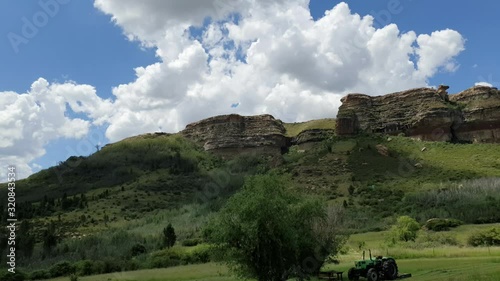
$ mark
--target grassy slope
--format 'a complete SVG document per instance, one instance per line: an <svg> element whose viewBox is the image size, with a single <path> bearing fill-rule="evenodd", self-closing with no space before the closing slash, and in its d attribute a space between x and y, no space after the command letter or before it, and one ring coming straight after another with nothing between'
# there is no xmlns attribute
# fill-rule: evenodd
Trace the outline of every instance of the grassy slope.
<svg viewBox="0 0 500 281"><path fill-rule="evenodd" d="M286 131L286 135L290 137L296 136L301 132L305 130L312 129L335 129L335 119L329 118L327 119L323 119L313 120L305 122L293 123L284 123L284 124Z"/></svg>
<svg viewBox="0 0 500 281"><path fill-rule="evenodd" d="M124 140L104 147L99 151L87 157L71 157L58 165L35 174L24 180L17 181L17 201L37 201L42 199L44 195L51 197L60 197L65 192L69 195L77 194L100 188L107 188L124 185L141 185L146 189L157 189L166 184L171 184L176 189L175 183L180 182L188 175L192 181L200 180L206 166L212 165L213 161L212 157L201 148L179 136L156 135L143 135ZM186 185L181 189L186 189Z"/></svg>
<svg viewBox="0 0 500 281"><path fill-rule="evenodd" d="M96 223L87 222L73 231L94 232L110 227L124 227L135 218L143 218L148 212L175 207L188 201L198 189L202 188L210 178L210 172L223 165L193 144L175 136L137 136L109 146L83 160L63 175L64 184L60 184L52 170L45 170L23 181L18 181L18 200L39 198L45 195L61 196L63 192L77 194L84 191L89 199L109 189L110 195L106 198L97 199L89 201L89 208L67 212L56 213L47 218L38 218L36 225L45 225L50 220L61 218L71 228L78 224L82 215L95 219ZM286 161L283 168L294 176L295 180L304 190L327 197L334 203L340 203L344 200L360 206L364 205L368 199L401 201L402 192L431 189L438 187L440 183L480 177L500 176L500 151L497 145L491 144L462 145L458 144L422 142L402 137L382 137L372 136L347 139L339 138L329 142L319 143L315 149L302 153L293 150L285 157ZM175 173L169 162L178 151L183 163L194 163L197 167L192 173ZM395 213L390 202L373 206L388 215ZM326 120L296 124L294 128L320 127ZM382 156L375 147L380 144L389 149L389 156ZM104 214L109 216L111 220L108 226L104 225ZM355 187L355 196L349 196L348 188ZM106 175L116 175L107 186ZM374 193L369 190L389 191ZM417 163L422 164L420 168L413 167ZM38 192L29 192L36 188Z"/></svg>

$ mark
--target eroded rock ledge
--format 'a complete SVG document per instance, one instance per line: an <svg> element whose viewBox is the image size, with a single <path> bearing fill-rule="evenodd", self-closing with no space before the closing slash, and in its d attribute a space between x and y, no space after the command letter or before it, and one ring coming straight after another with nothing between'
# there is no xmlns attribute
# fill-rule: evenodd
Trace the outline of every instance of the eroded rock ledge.
<svg viewBox="0 0 500 281"><path fill-rule="evenodd" d="M350 94L343 98L337 117L337 126L336 131L337 135L353 135L361 133L384 133L392 135L402 134L424 140L437 141L482 142L500 142L500 94L499 89L482 86L477 86L455 95L448 95L446 91L447 86L443 86L438 89L420 88L374 97L362 94Z"/></svg>
<svg viewBox="0 0 500 281"><path fill-rule="evenodd" d="M213 117L196 122L188 125L181 133L185 137L201 144L208 151L212 151L223 154L237 154L249 152L267 154L280 154L289 147L290 140L285 136L286 130L281 121L276 119L272 115L242 116L233 114Z"/></svg>

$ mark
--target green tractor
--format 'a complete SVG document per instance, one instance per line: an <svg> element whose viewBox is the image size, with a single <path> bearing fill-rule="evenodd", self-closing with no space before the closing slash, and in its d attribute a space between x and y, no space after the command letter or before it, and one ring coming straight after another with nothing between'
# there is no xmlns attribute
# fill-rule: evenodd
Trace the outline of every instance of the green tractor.
<svg viewBox="0 0 500 281"><path fill-rule="evenodd" d="M398 279L401 276L398 276L398 267L394 258L389 257L385 257L379 256L372 258L371 251L370 249L370 259L365 259L365 253L363 250L363 259L361 260L355 261L355 267L350 268L348 272L348 280L355 281L359 280L359 277L366 277L369 281L390 280Z"/></svg>

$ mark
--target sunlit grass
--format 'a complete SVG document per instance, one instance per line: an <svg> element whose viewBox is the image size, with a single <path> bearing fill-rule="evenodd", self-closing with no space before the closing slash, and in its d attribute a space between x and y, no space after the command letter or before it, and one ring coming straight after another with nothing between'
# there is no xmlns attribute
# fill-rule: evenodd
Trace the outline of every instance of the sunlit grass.
<svg viewBox="0 0 500 281"><path fill-rule="evenodd" d="M283 125L285 126L286 130L286 135L290 137L296 136L301 132L305 130L312 129L335 129L336 123L335 119L330 118L328 119L323 119L313 120L305 122L295 123L284 123Z"/></svg>

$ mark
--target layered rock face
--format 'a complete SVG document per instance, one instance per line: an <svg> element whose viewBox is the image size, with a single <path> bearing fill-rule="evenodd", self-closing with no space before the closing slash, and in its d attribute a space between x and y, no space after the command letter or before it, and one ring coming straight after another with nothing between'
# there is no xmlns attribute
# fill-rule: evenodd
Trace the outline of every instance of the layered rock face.
<svg viewBox="0 0 500 281"><path fill-rule="evenodd" d="M337 118L337 125L336 134L341 135L354 135L360 133L384 133L394 135L402 133L406 135L424 140L435 141L493 142L500 142L499 134L500 120L500 101L499 92L496 88L482 87L474 87L456 95L447 95L445 85L436 90L428 88L420 88L376 97L360 94L351 94L344 97Z"/></svg>
<svg viewBox="0 0 500 281"><path fill-rule="evenodd" d="M251 152L267 154L281 154L289 145L289 140L285 135L285 129L281 121L276 119L270 115L248 116L242 116L234 114L213 117L196 122L189 125L180 133L185 137L203 145L205 150L223 154L237 154Z"/></svg>
<svg viewBox="0 0 500 281"><path fill-rule="evenodd" d="M457 139L467 142L479 142L500 143L500 91L495 88L480 86L476 86L476 87L469 89L458 94L450 96L450 101L454 102L462 107L463 122L455 131Z"/></svg>

